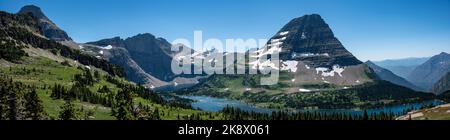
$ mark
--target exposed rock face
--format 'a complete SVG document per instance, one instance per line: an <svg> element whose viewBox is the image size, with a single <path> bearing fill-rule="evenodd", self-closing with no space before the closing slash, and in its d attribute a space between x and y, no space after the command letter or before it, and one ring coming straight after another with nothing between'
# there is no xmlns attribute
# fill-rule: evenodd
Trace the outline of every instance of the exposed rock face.
<svg viewBox="0 0 450 140"><path fill-rule="evenodd" d="M326 67L331 68L332 66L337 64L341 66L345 66L362 64L362 62L360 61L344 48L340 41L336 38L330 28L321 17L322 16L315 14L311 15L306 15L292 20L283 27L272 39L280 38L278 37L283 33L287 33L286 38L283 42L282 54L280 52L280 56L282 60L289 60L294 59L303 61L310 66L315 67Z"/></svg>
<svg viewBox="0 0 450 140"><path fill-rule="evenodd" d="M109 39L104 39L99 41L86 43L101 46L109 46L120 47L126 49L130 58L143 70L147 73L163 81L172 81L175 77L171 69L171 65L172 57L178 52L171 52L171 44L165 40L161 38L156 38L152 35L148 33L140 34L135 36L124 39L117 37Z"/></svg>
<svg viewBox="0 0 450 140"><path fill-rule="evenodd" d="M158 38L148 33L140 34L124 39L117 37L86 43L85 46L93 45L95 49L90 48L95 52L101 51L103 54L98 54L111 62L119 65L123 67L127 70L127 78L131 81L145 85L146 87L158 89L168 89L172 90L184 86L196 84L199 78L194 75L177 75L172 72L171 65L173 57L182 50L178 51L171 51L172 45L163 38ZM191 48L183 47L183 49L188 49L192 52Z"/></svg>
<svg viewBox="0 0 450 140"><path fill-rule="evenodd" d="M382 80L388 81L394 84L395 84L412 89L418 91L422 91L421 89L409 82L403 78L400 77L396 75L390 71L379 66L370 61L366 61L368 62L365 62L369 67L373 69L377 76L379 78Z"/></svg>
<svg viewBox="0 0 450 140"><path fill-rule="evenodd" d="M121 66L125 69L127 76L129 80L139 84L141 84L147 87L153 88L155 87L164 86L169 84L156 78L142 70L140 66L132 59L130 57L127 50L123 48L119 47L115 47L107 51L105 49L104 54L105 58L106 58L112 63L117 64Z"/></svg>
<svg viewBox="0 0 450 140"><path fill-rule="evenodd" d="M28 5L23 7L22 7L18 13L19 14L30 14L32 15L39 20L39 25L45 37L57 41L72 41L72 39L68 36L66 32L62 30L54 23L43 13L39 7L32 5Z"/></svg>
<svg viewBox="0 0 450 140"><path fill-rule="evenodd" d="M443 52L438 55L436 55L432 57L427 61L421 65L415 68L411 74L406 78L414 84L428 91L431 91L434 84L450 71L450 54Z"/></svg>
<svg viewBox="0 0 450 140"><path fill-rule="evenodd" d="M433 87L433 94L434 92L437 96L438 95L445 93L443 92L450 91L450 72L448 72L445 76L440 79Z"/></svg>

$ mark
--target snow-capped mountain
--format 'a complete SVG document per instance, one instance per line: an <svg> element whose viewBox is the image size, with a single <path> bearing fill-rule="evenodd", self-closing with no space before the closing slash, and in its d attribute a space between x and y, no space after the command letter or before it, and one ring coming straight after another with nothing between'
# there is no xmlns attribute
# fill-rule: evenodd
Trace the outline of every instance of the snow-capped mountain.
<svg viewBox="0 0 450 140"><path fill-rule="evenodd" d="M316 14L306 15L292 20L283 27L275 36L271 38L271 42L278 40L276 39L282 40L282 51L280 55L282 60L299 60L304 62L310 66L315 67L324 67L331 68L335 65L344 66L350 66L355 65L362 64L362 62L352 55L349 51L345 49L341 43L334 35L328 24L327 25L320 15Z"/></svg>
<svg viewBox="0 0 450 140"><path fill-rule="evenodd" d="M270 39L265 47L256 51L250 52L250 57L259 57L270 54L276 51L280 52L280 71L287 71L293 74L292 80L297 85L316 83L314 84L321 83L343 85L356 85L371 81L371 80L367 75L372 73L368 66L360 61L347 50L343 46L335 36L330 28L321 17L320 15L312 14L293 19L288 23ZM258 66L269 66L275 68L276 66L266 61L256 61L248 63L254 69Z"/></svg>

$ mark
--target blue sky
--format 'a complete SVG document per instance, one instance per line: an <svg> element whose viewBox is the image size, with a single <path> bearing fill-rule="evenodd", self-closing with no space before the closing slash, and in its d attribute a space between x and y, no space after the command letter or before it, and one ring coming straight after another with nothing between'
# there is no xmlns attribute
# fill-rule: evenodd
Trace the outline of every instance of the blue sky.
<svg viewBox="0 0 450 140"><path fill-rule="evenodd" d="M231 38L241 38L245 39L252 38L269 38L278 31L281 27L292 19L307 14L316 13L321 15L330 26L338 39L343 43L346 48L361 60L376 60L397 58L430 56L443 52L450 52L450 0L317 0L173 0L0 0L0 10L16 13L23 5L32 4L41 7L45 14L72 37L76 42L84 42L119 36L124 38L147 32L166 39L170 42L178 38L192 39L194 30L203 30L203 39L212 38L226 39Z"/></svg>

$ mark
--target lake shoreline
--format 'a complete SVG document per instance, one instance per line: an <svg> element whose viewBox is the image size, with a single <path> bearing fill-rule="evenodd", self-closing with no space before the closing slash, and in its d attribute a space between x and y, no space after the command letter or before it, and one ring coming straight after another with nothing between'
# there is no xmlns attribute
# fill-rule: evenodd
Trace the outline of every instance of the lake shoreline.
<svg viewBox="0 0 450 140"><path fill-rule="evenodd" d="M364 113L366 111L371 114L374 113L380 113L382 112L387 113L392 112L398 115L402 115L406 113L410 110L416 110L421 108L425 106L430 106L430 105L434 106L444 104L445 102L436 99L434 100L429 100L421 102L387 105L382 107L365 109L356 107L357 108L350 108L330 109L308 108L309 109L303 108L304 109L288 108L281 109L279 108L270 108L258 106L256 103L251 103L239 100L230 99L226 98L220 98L202 95L198 96L192 95L179 95L179 97L187 99L194 100L191 104L194 109L200 109L204 111L214 112L218 112L222 109L226 107L234 107L239 108L245 111L251 111L261 113L271 113L274 111L302 112L309 112L332 113L348 113L356 115Z"/></svg>

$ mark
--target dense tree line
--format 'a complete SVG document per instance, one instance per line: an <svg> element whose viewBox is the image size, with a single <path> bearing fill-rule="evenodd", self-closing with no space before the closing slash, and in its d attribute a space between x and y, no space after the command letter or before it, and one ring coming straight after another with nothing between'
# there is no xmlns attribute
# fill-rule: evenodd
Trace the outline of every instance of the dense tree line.
<svg viewBox="0 0 450 140"><path fill-rule="evenodd" d="M104 106L112 108L112 116L116 117L119 120L156 120L161 119L160 116L159 109L155 107L149 107L148 105L138 104L134 103L133 99L136 97L141 97L157 104L165 105L173 107L187 107L183 104L179 104L165 101L160 96L141 86L139 86L129 83L122 82L111 76L105 75L104 77L115 83L120 89L117 93L112 92L106 85L98 89L98 93L91 91L88 87L93 85L96 81L100 81L100 75L99 73L92 75L91 70L84 69L83 73L74 75L73 84L69 89L59 84L55 84L52 88L51 97L55 99L62 99L66 100L66 104L62 108L63 111L60 114L60 119L65 119L69 120L76 119L80 119L79 109L74 108L71 102L73 100L78 100L95 104L100 104Z"/></svg>
<svg viewBox="0 0 450 140"><path fill-rule="evenodd" d="M4 59L8 61L14 62L18 60L20 60L20 58L28 55L22 49L22 48L26 48L26 46L18 43L14 40L3 38L5 37L0 37L0 59Z"/></svg>
<svg viewBox="0 0 450 140"><path fill-rule="evenodd" d="M44 113L42 102L39 98L36 92L36 88L28 86L20 82L16 82L9 78L5 76L0 76L0 120L36 120L45 119L47 115Z"/></svg>
<svg viewBox="0 0 450 140"><path fill-rule="evenodd" d="M394 120L395 118L394 113L383 113L385 112L370 114L365 110L363 114L357 115L358 114L340 113L332 113L310 112L299 112L279 111L275 111L270 114L266 113L261 113L244 111L238 108L228 107L223 108L220 112L224 114L224 119L229 120Z"/></svg>
<svg viewBox="0 0 450 140"><path fill-rule="evenodd" d="M192 108L190 104L188 103L184 103L176 101L168 101L163 98L159 95L155 93L155 92L140 85L136 85L129 83L123 82L119 80L118 79L108 75L105 75L105 79L109 82L114 84L121 89L125 89L125 88L135 93L138 93L137 96L148 100L158 104L166 105L174 107L178 107L187 109L191 109Z"/></svg>

